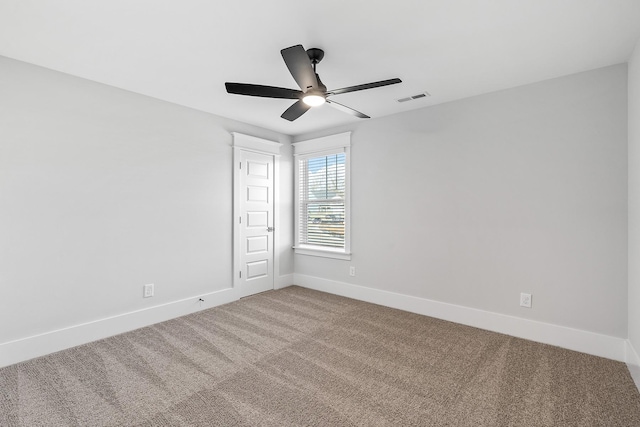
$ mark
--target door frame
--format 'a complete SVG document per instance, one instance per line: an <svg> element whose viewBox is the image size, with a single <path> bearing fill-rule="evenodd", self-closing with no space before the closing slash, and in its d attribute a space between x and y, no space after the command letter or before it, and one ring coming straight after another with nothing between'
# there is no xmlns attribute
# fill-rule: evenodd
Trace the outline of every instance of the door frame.
<svg viewBox="0 0 640 427"><path fill-rule="evenodd" d="M278 210L279 202L279 193L278 189L280 168L280 148L284 144L236 132L232 132L233 139L232 143L233 149L233 267L232 275L233 279L233 287L239 298L249 295L241 286L240 272L242 268L241 263L242 256L241 251L241 234L240 230L241 198L240 189L241 171L239 166L242 152L249 151L272 156L274 164L273 179L273 225L274 229L272 241L273 263L273 278L272 289L276 288L280 270L278 254L276 250L279 241L280 217Z"/></svg>

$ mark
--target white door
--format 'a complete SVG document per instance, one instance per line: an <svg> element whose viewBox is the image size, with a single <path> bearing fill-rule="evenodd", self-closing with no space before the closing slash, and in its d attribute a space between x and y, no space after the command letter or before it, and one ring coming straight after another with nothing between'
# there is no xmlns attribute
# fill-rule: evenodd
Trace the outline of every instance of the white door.
<svg viewBox="0 0 640 427"><path fill-rule="evenodd" d="M240 295L245 296L269 290L274 288L274 270L273 265L274 255L273 234L274 218L274 156L270 155L240 150L240 162L235 166L240 168L239 186L234 190L240 192L240 211L237 219L239 223L240 269L238 273Z"/></svg>

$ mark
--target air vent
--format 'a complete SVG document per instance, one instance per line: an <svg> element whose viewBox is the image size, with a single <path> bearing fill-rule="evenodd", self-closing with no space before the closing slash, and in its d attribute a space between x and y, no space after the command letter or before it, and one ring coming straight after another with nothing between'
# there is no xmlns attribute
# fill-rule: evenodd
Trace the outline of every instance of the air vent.
<svg viewBox="0 0 640 427"><path fill-rule="evenodd" d="M418 94L408 97L402 98L397 100L397 102L405 102L413 100L423 98L428 97L431 95L427 92L423 92L423 93Z"/></svg>

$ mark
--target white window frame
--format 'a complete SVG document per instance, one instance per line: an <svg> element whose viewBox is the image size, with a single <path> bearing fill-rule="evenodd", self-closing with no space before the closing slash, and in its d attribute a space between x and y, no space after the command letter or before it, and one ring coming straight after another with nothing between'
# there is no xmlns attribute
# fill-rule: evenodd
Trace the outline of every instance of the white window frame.
<svg viewBox="0 0 640 427"><path fill-rule="evenodd" d="M294 250L296 254L315 256L346 260L351 260L350 200L350 159L351 131L340 134L293 143L294 150L295 174L295 204L294 209L295 227L295 241ZM345 229L344 240L344 248L334 248L300 243L299 215L300 211L300 193L299 160L328 155L336 153L345 153L345 166L344 225Z"/></svg>

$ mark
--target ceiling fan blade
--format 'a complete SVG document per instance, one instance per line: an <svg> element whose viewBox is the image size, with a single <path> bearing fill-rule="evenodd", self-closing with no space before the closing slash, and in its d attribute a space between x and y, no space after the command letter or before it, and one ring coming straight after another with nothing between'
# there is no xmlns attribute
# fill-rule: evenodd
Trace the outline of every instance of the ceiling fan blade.
<svg viewBox="0 0 640 427"><path fill-rule="evenodd" d="M293 77L304 93L309 89L318 87L317 79L308 55L302 45L297 45L280 50L285 63Z"/></svg>
<svg viewBox="0 0 640 427"><path fill-rule="evenodd" d="M286 110L281 116L283 118L290 121L294 121L311 108L311 107L306 104L300 100L299 100Z"/></svg>
<svg viewBox="0 0 640 427"><path fill-rule="evenodd" d="M301 91L292 89L277 87L251 84L226 82L225 85L228 93L233 94L243 95L272 98L295 99L299 99L303 93Z"/></svg>
<svg viewBox="0 0 640 427"><path fill-rule="evenodd" d="M347 87L339 89L331 90L327 92L327 95L334 95L369 89L390 85L399 83L403 82L398 78L391 79L375 82L354 86Z"/></svg>
<svg viewBox="0 0 640 427"><path fill-rule="evenodd" d="M370 118L369 116L351 108L333 101L327 99L326 102L327 103L333 107L339 110L353 115L360 118Z"/></svg>

